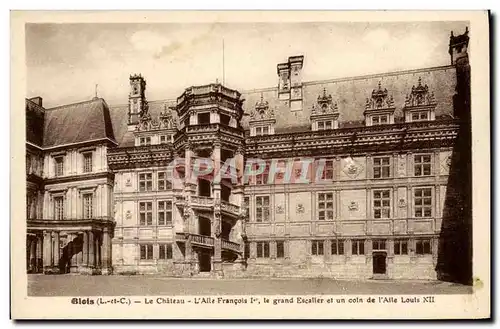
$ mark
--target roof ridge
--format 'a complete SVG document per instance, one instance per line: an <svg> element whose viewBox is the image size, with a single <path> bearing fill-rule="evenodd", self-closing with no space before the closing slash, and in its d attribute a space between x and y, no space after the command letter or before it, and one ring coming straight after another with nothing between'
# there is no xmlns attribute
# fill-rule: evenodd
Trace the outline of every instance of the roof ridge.
<svg viewBox="0 0 500 329"><path fill-rule="evenodd" d="M48 108L45 110L51 111L49 110L54 110L58 109L75 105L77 105L94 102L97 101L103 102L105 103L104 99L100 98L91 98L93 99L78 102L61 105L54 107Z"/></svg>
<svg viewBox="0 0 500 329"><path fill-rule="evenodd" d="M455 67L452 65L444 65L442 66L437 66L402 70L371 74L351 76L331 79L317 80L308 81L301 83L304 85L313 85L347 81L351 80L370 79L370 78L383 77L396 75L416 73L424 71L433 71L449 69ZM277 85L272 87L266 87L251 89L249 89L238 91L242 94L246 94L260 92L272 91L277 90ZM174 99L160 99L148 101L149 104L156 103L171 101L176 101L175 97ZM122 104L118 104L110 105L110 107L119 107L124 106L129 104L127 102Z"/></svg>

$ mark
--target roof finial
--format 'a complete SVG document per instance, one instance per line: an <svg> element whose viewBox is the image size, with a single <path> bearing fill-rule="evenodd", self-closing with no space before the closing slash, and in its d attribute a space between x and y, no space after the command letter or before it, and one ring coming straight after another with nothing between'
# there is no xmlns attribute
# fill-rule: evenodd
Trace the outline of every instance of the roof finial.
<svg viewBox="0 0 500 329"><path fill-rule="evenodd" d="M421 86L421 77L419 77L418 80L418 86Z"/></svg>
<svg viewBox="0 0 500 329"><path fill-rule="evenodd" d="M378 84L378 89L381 90L381 81L379 81Z"/></svg>
<svg viewBox="0 0 500 329"><path fill-rule="evenodd" d="M263 93L262 91L260 97L261 95L260 99L261 98L260 100L262 104L263 102Z"/></svg>
<svg viewBox="0 0 500 329"><path fill-rule="evenodd" d="M97 99L98 97L98 84L95 84L95 94L94 99Z"/></svg>

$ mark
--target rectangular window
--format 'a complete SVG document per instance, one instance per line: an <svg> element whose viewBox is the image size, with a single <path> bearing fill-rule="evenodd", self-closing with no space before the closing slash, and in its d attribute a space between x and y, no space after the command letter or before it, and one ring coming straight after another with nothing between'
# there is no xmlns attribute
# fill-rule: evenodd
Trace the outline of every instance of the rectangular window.
<svg viewBox="0 0 500 329"><path fill-rule="evenodd" d="M323 121L318 121L317 126L318 124L318 130L323 130L325 129L325 125Z"/></svg>
<svg viewBox="0 0 500 329"><path fill-rule="evenodd" d="M159 259L168 260L173 258L173 253L172 244L160 244L159 247Z"/></svg>
<svg viewBox="0 0 500 329"><path fill-rule="evenodd" d="M54 158L55 164L55 176L60 176L64 175L64 158L63 156L59 156L59 157Z"/></svg>
<svg viewBox="0 0 500 329"><path fill-rule="evenodd" d="M430 239L420 239L416 241L416 253L417 255L421 255L432 254L431 243Z"/></svg>
<svg viewBox="0 0 500 329"><path fill-rule="evenodd" d="M377 190L373 192L373 196L374 200L373 199L374 213L374 218L390 218L391 209L390 194L390 190Z"/></svg>
<svg viewBox="0 0 500 329"><path fill-rule="evenodd" d="M284 258L285 253L284 248L284 241L277 241L276 244L276 257L279 258Z"/></svg>
<svg viewBox="0 0 500 329"><path fill-rule="evenodd" d="M431 155L427 154L423 154L421 155L415 155L414 158L414 175L417 176L430 176L431 174Z"/></svg>
<svg viewBox="0 0 500 329"><path fill-rule="evenodd" d="M415 217L432 217L432 188L416 188L414 191L414 203Z"/></svg>
<svg viewBox="0 0 500 329"><path fill-rule="evenodd" d="M83 195L83 214L85 219L91 219L93 215L93 194L88 193Z"/></svg>
<svg viewBox="0 0 500 329"><path fill-rule="evenodd" d="M160 144L165 144L167 141L167 136L163 135L160 135Z"/></svg>
<svg viewBox="0 0 500 329"><path fill-rule="evenodd" d="M311 253L312 255L319 256L324 255L324 241L320 240L315 240L311 241Z"/></svg>
<svg viewBox="0 0 500 329"><path fill-rule="evenodd" d="M143 260L152 260L153 258L153 245L151 244L141 244L140 247L140 259Z"/></svg>
<svg viewBox="0 0 500 329"><path fill-rule="evenodd" d="M198 124L210 124L210 112L205 112L207 113L199 113L198 116Z"/></svg>
<svg viewBox="0 0 500 329"><path fill-rule="evenodd" d="M268 258L270 257L269 246L269 242L257 242L257 258Z"/></svg>
<svg viewBox="0 0 500 329"><path fill-rule="evenodd" d="M152 191L152 173L142 173L140 174L139 175L139 191Z"/></svg>
<svg viewBox="0 0 500 329"><path fill-rule="evenodd" d="M265 127L256 127L255 130L255 135L258 136L268 135L269 133L269 127L267 126L263 126Z"/></svg>
<svg viewBox="0 0 500 329"><path fill-rule="evenodd" d="M151 137L141 137L140 140L140 146L152 145L151 144Z"/></svg>
<svg viewBox="0 0 500 329"><path fill-rule="evenodd" d="M373 159L373 177L376 178L386 178L390 177L390 157L376 157L374 158Z"/></svg>
<svg viewBox="0 0 500 329"><path fill-rule="evenodd" d="M373 240L372 243L372 249L375 250L387 250L386 247L386 240Z"/></svg>
<svg viewBox="0 0 500 329"><path fill-rule="evenodd" d="M429 120L429 113L427 112L414 112L416 113L412 113L412 122L421 121L425 121Z"/></svg>
<svg viewBox="0 0 500 329"><path fill-rule="evenodd" d="M83 171L86 173L92 172L93 162L93 154L91 153L85 153L83 154L84 166Z"/></svg>
<svg viewBox="0 0 500 329"><path fill-rule="evenodd" d="M158 190L171 190L172 188L172 184L170 180L167 176L167 172L158 172L158 176L157 174L158 180Z"/></svg>
<svg viewBox="0 0 500 329"><path fill-rule="evenodd" d="M394 254L397 255L407 255L408 253L408 244L407 240L395 240L394 243Z"/></svg>
<svg viewBox="0 0 500 329"><path fill-rule="evenodd" d="M158 201L158 225L172 225L172 202L170 201Z"/></svg>
<svg viewBox="0 0 500 329"><path fill-rule="evenodd" d="M264 185L268 183L268 176L269 178L268 171L269 166L266 162L266 167L262 173L257 175L256 176L256 185ZM255 171L257 169L257 165L255 165L254 168Z"/></svg>
<svg viewBox="0 0 500 329"><path fill-rule="evenodd" d="M363 240L352 240L352 255L365 255L364 246L365 241Z"/></svg>
<svg viewBox="0 0 500 329"><path fill-rule="evenodd" d="M152 225L152 202L140 202L139 205L140 225L143 226L148 226Z"/></svg>
<svg viewBox="0 0 500 329"><path fill-rule="evenodd" d="M334 160L326 160L325 163L324 169L322 175L322 179L326 180L330 180L333 179L334 165Z"/></svg>
<svg viewBox="0 0 500 329"><path fill-rule="evenodd" d="M256 221L259 222L265 222L269 221L270 207L270 200L269 196L257 196L256 199Z"/></svg>
<svg viewBox="0 0 500 329"><path fill-rule="evenodd" d="M62 196L57 196L59 197L54 197L54 218L57 220L63 220L64 218L64 197Z"/></svg>
<svg viewBox="0 0 500 329"><path fill-rule="evenodd" d="M372 117L372 125L380 125L387 124L388 122L388 115L377 115Z"/></svg>
<svg viewBox="0 0 500 329"><path fill-rule="evenodd" d="M344 255L344 240L332 240L331 243L331 254L334 255Z"/></svg>
<svg viewBox="0 0 500 329"><path fill-rule="evenodd" d="M318 193L318 220L333 220L333 193Z"/></svg>
<svg viewBox="0 0 500 329"><path fill-rule="evenodd" d="M325 130L329 130L332 129L332 121L326 121L325 124Z"/></svg>

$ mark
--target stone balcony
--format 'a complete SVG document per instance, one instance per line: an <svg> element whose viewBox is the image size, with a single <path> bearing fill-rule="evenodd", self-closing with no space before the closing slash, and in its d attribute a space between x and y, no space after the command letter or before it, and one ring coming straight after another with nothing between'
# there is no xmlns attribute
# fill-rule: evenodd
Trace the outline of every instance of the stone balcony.
<svg viewBox="0 0 500 329"><path fill-rule="evenodd" d="M198 247L211 249L214 248L216 239L214 237L196 234L191 233L177 232L175 236L176 241L180 243L184 243L188 241L193 245ZM220 239L221 243L221 250L228 251L236 253L241 253L242 251L241 245L239 243L223 239Z"/></svg>

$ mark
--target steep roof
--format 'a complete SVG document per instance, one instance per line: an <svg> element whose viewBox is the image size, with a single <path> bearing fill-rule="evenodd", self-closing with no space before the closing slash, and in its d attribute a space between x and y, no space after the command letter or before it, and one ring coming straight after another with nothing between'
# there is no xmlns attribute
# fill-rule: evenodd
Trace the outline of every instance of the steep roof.
<svg viewBox="0 0 500 329"><path fill-rule="evenodd" d="M92 140L108 138L115 141L111 117L109 109L105 101L100 98L95 98L91 100L57 107L46 110L45 117L43 144L44 147L51 147L74 143L83 142Z"/></svg>
<svg viewBox="0 0 500 329"><path fill-rule="evenodd" d="M339 124L341 128L364 126L364 115L366 99L370 97L373 90L377 89L379 82L394 99L396 123L403 120L403 106L405 102L406 95L411 92L412 86L416 86L420 77L422 85L428 85L429 91L433 93L437 104L435 111L436 117L448 116L453 114L453 96L455 92L456 78L455 66L444 66L420 69L328 80L307 82L303 82L303 100L302 111L291 111L288 101L278 99L278 88L274 87L240 92L245 100L243 104L245 115L242 120L242 125L245 129L249 128L249 115L261 97L269 103L269 108L274 110L276 122L275 127L275 133L307 131L311 129L310 115L314 104L325 89L327 94L331 94L333 101L337 103L339 114ZM121 147L134 146L133 132L127 132L127 119L128 105L117 105L110 108L116 139ZM162 108L176 105L176 100L158 100L149 102L149 112L153 118L157 118Z"/></svg>

